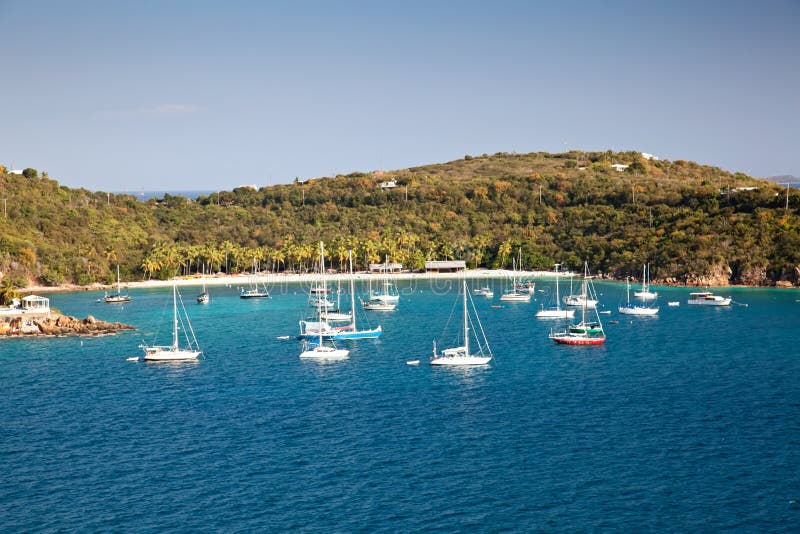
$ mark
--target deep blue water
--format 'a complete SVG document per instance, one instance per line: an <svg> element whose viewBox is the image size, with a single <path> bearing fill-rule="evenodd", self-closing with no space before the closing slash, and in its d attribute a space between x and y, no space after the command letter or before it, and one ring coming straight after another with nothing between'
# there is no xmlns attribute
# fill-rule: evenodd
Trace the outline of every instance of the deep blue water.
<svg viewBox="0 0 800 534"><path fill-rule="evenodd" d="M797 531L800 527L800 291L733 289L719 292L749 305L718 309L686 306L687 289L662 289L660 317L649 319L603 315L609 339L603 347L557 346L546 338L551 323L532 318L540 302L491 308L489 300L475 299L497 360L490 367L466 370L431 368L426 364L432 338L440 336L457 297L447 281L434 289L426 282L405 286L399 311L368 316L386 331L381 339L339 343L352 349L350 360L327 364L299 361L299 343L275 338L295 334L305 298L299 287L275 288L271 301L239 300L233 288L211 287L212 304L194 305L195 290L183 290L205 357L200 363L164 365L129 362L142 338L169 341L169 289L130 291L134 302L120 307L96 303L97 293L54 294L50 303L68 314L134 323L140 331L112 337L0 341L0 530L253 531L529 531L534 530ZM617 309L624 287L599 283L604 305ZM681 300L680 308L667 308L666 300ZM423 360L418 368L404 364L415 357Z"/></svg>

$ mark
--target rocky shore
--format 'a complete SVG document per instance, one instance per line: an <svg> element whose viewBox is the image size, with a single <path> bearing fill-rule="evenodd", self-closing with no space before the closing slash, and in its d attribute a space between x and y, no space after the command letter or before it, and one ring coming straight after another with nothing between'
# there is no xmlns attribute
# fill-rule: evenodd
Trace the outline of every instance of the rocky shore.
<svg viewBox="0 0 800 534"><path fill-rule="evenodd" d="M125 330L136 330L133 326L117 322L112 323L95 319L91 314L82 320L71 316L56 314L37 316L17 316L0 318L0 336L9 337L52 337L75 336L98 336L113 335Z"/></svg>

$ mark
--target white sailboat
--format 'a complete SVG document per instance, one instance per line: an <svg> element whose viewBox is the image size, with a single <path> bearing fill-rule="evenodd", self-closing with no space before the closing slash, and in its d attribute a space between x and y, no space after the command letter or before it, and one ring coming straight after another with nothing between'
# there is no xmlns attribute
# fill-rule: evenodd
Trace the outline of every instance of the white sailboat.
<svg viewBox="0 0 800 534"><path fill-rule="evenodd" d="M555 286L555 306L550 306L546 308L543 305L541 310L537 311L536 316L537 318L550 319L565 319L574 317L575 311L574 309L562 309L560 305L559 284L559 269L562 264L555 264L555 271L556 275Z"/></svg>
<svg viewBox="0 0 800 534"><path fill-rule="evenodd" d="M643 300L654 300L658 298L658 293L650 291L650 275L649 264L645 264L647 265L643 265L643 272L642 287L641 291L634 292L634 296Z"/></svg>
<svg viewBox="0 0 800 534"><path fill-rule="evenodd" d="M118 264L117 267L117 290L116 294L112 294L110 295L106 294L102 300L106 303L123 303L128 302L132 299L127 294L123 295L121 291L120 276L120 269Z"/></svg>
<svg viewBox="0 0 800 534"><path fill-rule="evenodd" d="M205 280L205 274L203 269L203 275L202 280L203 278L202 292L196 299L198 303L203 304L208 304L210 301L210 296L207 290Z"/></svg>
<svg viewBox="0 0 800 534"><path fill-rule="evenodd" d="M571 275L570 280L570 294L562 298L565 306L580 307L584 306L588 309L595 309L598 303L597 299L588 298L586 294L582 293L578 294L573 293L572 284L573 278Z"/></svg>
<svg viewBox="0 0 800 534"><path fill-rule="evenodd" d="M177 284L173 280L173 341L171 345L139 345L145 352L144 361L179 361L196 360L202 353L182 302L181 306L184 316L180 316L178 312L178 299ZM187 346L183 348L179 346L179 321L186 338Z"/></svg>
<svg viewBox="0 0 800 534"><path fill-rule="evenodd" d="M325 345L322 329L320 329L318 340L313 346L307 341L304 342L304 349L299 356L301 359L318 360L340 360L349 358L349 350L336 348L333 344ZM324 244L320 241L320 264L322 279L323 294L325 294L326 288L324 261Z"/></svg>
<svg viewBox="0 0 800 534"><path fill-rule="evenodd" d="M382 289L371 294L369 301L382 302L388 304L399 304L400 297L395 286L390 282L388 278L385 278L382 285ZM388 266L388 257L386 257L384 265L384 272L387 272Z"/></svg>
<svg viewBox="0 0 800 534"><path fill-rule="evenodd" d="M471 354L470 339L470 319L468 303L468 294L466 280L463 280L463 345L457 347L444 349L441 353L437 353L436 342L433 343L433 354L430 360L430 365L443 366L470 366L485 365L489 363L493 357L484 332L473 303L472 308L474 312L478 330L474 330L477 352ZM477 336L480 331L480 337Z"/></svg>
<svg viewBox="0 0 800 534"><path fill-rule="evenodd" d="M349 251L350 273L351 314L352 316L352 323L348 326L341 329L330 338L337 340L347 339L348 340L355 339L372 339L380 337L382 330L380 325L373 329L359 330L357 326L354 284L354 278L352 262L352 251Z"/></svg>
<svg viewBox="0 0 800 534"><path fill-rule="evenodd" d="M531 294L527 289L523 291L518 285L516 278L517 266L515 261L514 267L511 288L505 292L500 297L500 301L513 302L530 302ZM521 248L519 252L520 262L521 264Z"/></svg>
<svg viewBox="0 0 800 534"><path fill-rule="evenodd" d="M660 308L656 307L652 307L645 304L646 298L639 297L642 303L638 304L631 302L630 297L630 277L626 277L627 304L618 308L619 313L628 315L647 316L653 316L657 314Z"/></svg>
<svg viewBox="0 0 800 534"><path fill-rule="evenodd" d="M254 299L269 298L270 296L269 292L266 287L260 286L257 279L258 271L256 263L254 259L253 264L253 273L250 279L249 288L240 288L240 298L245 299Z"/></svg>

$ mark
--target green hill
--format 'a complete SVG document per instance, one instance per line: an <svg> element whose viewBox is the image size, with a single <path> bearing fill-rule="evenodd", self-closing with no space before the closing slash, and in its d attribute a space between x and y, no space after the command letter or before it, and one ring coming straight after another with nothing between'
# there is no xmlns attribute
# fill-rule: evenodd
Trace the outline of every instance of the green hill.
<svg viewBox="0 0 800 534"><path fill-rule="evenodd" d="M394 171L342 175L253 190L245 187L192 200L168 195L141 204L132 196L66 188L30 169L26 176L0 174L8 214L0 220L0 268L6 285L110 282L119 262L125 278L169 277L175 272L248 270L255 260L265 269L302 270L312 268L317 242L324 239L334 266L344 265L349 247L354 249L358 269L387 256L412 268L422 268L426 259L463 258L469 266L508 267L520 247L525 268L551 268L556 261L578 270L586 259L593 270L619 278L640 272L643 261L651 262L653 278L693 284L741 283L766 286L782 280L797 283L800 260L800 227L798 190L792 190L787 211L785 189L773 183L687 161L647 161L638 152L571 152L567 153L493 154ZM396 181L396 188L380 188L383 181ZM611 164L629 165L619 172Z"/></svg>

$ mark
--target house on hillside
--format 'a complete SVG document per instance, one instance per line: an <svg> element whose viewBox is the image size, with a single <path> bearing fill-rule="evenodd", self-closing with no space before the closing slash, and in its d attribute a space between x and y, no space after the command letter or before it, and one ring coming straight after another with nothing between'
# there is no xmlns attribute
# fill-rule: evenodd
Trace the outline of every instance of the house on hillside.
<svg viewBox="0 0 800 534"><path fill-rule="evenodd" d="M443 261L425 261L425 271L429 273L447 273L463 271L466 269L466 264L464 260L447 260Z"/></svg>
<svg viewBox="0 0 800 534"><path fill-rule="evenodd" d="M392 189L398 187L397 181L395 180L389 180L391 181L387 181L381 182L380 187L382 189Z"/></svg>
<svg viewBox="0 0 800 534"><path fill-rule="evenodd" d="M641 152L641 156L646 160L651 161L649 160L655 161L659 161L659 157L652 154Z"/></svg>
<svg viewBox="0 0 800 534"><path fill-rule="evenodd" d="M621 172L625 170L629 167L629 165L621 164L612 164L611 167L615 170L619 172Z"/></svg>

